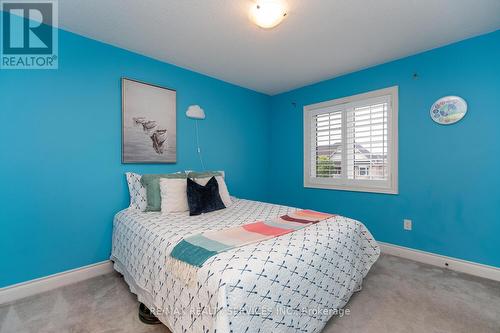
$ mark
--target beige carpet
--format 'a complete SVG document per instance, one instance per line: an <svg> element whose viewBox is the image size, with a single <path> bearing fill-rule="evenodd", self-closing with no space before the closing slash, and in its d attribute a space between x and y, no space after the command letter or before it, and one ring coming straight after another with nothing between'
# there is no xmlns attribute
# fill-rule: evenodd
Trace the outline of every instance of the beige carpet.
<svg viewBox="0 0 500 333"><path fill-rule="evenodd" d="M472 277L390 256L382 256L365 279L363 291L354 295L346 308L350 309L350 315L334 318L329 322L324 331L329 333L360 332L381 332L400 333L423 332L427 333L440 332L458 332L476 333L487 332L500 333L500 283ZM22 300L10 305L0 307L0 333L51 332L63 333L104 332L128 332L132 333L153 332L169 332L163 325L151 326L142 324L137 317L137 302L122 279L116 274L109 274Z"/></svg>

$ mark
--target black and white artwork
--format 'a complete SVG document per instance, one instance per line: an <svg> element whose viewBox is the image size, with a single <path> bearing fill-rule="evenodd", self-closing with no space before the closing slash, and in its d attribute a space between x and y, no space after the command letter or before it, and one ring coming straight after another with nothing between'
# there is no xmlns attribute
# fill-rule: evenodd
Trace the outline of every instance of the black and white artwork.
<svg viewBox="0 0 500 333"><path fill-rule="evenodd" d="M176 163L176 92L177 91L124 78L122 80L122 163Z"/></svg>

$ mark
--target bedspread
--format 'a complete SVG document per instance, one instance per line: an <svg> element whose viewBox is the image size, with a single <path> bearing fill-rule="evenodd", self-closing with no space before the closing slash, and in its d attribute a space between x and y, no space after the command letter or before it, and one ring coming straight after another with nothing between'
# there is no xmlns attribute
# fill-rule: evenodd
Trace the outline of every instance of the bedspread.
<svg viewBox="0 0 500 333"><path fill-rule="evenodd" d="M335 216L321 223L275 238L220 253L208 260L198 271L196 284L188 286L174 276L165 262L173 247L185 237L206 231L218 230L259 220L266 220L292 212L295 208L236 198L231 206L222 210L198 216L190 216L186 213L163 214L155 212L146 213L128 208L116 214L114 221L112 255L116 270L122 273L132 292L147 306L175 333L200 332L320 332L330 317L346 304L354 291L358 289L371 266L378 258L380 251L372 236L362 223L342 216Z"/></svg>

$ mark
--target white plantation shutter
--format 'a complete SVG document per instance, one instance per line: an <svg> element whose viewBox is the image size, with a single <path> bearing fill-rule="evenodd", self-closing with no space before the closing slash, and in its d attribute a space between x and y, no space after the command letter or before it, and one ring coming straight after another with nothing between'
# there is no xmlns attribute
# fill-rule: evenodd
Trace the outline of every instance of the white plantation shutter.
<svg viewBox="0 0 500 333"><path fill-rule="evenodd" d="M364 94L304 107L304 145L305 149L304 168L304 186L313 187L391 193L397 193L397 87L394 87Z"/></svg>
<svg viewBox="0 0 500 333"><path fill-rule="evenodd" d="M342 147L342 112L328 112L330 113L319 114L314 116L315 136L315 146L314 157L316 161L313 171L316 177L331 178L340 178L342 169L340 153L341 155Z"/></svg>
<svg viewBox="0 0 500 333"><path fill-rule="evenodd" d="M388 121L387 117L390 105L390 96L383 96L385 97L366 101L360 105L351 107L346 110L346 115L347 171L347 178L352 179L377 180L386 181L389 177L387 160L388 156L388 133L387 129Z"/></svg>

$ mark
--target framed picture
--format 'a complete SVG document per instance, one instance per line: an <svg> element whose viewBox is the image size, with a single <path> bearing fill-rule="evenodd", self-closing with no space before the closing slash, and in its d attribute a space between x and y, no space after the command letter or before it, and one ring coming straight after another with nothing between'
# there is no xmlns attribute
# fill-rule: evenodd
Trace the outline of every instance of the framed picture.
<svg viewBox="0 0 500 333"><path fill-rule="evenodd" d="M176 91L174 90L122 77L122 163L176 163Z"/></svg>

